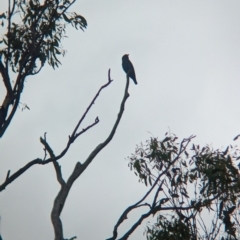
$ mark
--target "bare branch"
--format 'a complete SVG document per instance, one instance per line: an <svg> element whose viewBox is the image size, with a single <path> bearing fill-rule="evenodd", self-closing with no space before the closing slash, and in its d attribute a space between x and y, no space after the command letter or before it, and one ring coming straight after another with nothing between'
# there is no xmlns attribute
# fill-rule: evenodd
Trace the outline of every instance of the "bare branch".
<svg viewBox="0 0 240 240"><path fill-rule="evenodd" d="M86 116L88 112L93 105L95 101L99 95L102 90L103 89L107 87L113 80L111 80L110 75L110 70L109 68L108 75L108 83L107 83L100 88L98 92L93 99L83 115L79 121L72 134L71 137L72 139L75 136L78 129L80 125Z"/></svg>
<svg viewBox="0 0 240 240"><path fill-rule="evenodd" d="M141 199L136 203L128 207L122 214L114 227L113 233L113 237L108 240L112 239L116 239L118 235L118 231L117 233L118 228L122 223L123 221L127 219L127 217L128 213L134 209L135 209L141 206L146 206L146 205L150 207L150 208L153 207L149 204L145 204L139 205L143 200L144 202L144 198L145 200L149 194L150 194L157 184L161 176L160 174L157 179L156 179L154 183L147 193L146 193L142 199ZM155 201L154 202L155 204Z"/></svg>
<svg viewBox="0 0 240 240"><path fill-rule="evenodd" d="M65 185L65 182L63 178L62 177L61 168L58 162L56 161L53 162L53 163L56 173L57 179L61 186ZM51 158L54 158L55 156L53 151L49 145L46 140L46 132L44 135L44 139L41 138L41 142L44 146L44 150L48 152ZM46 153L45 154L46 156Z"/></svg>
<svg viewBox="0 0 240 240"><path fill-rule="evenodd" d="M55 155L53 151L49 145L46 140L46 134L44 134L44 139L42 138L40 138L40 141L44 146L47 152L49 153L50 157L51 158L55 158Z"/></svg>
<svg viewBox="0 0 240 240"><path fill-rule="evenodd" d="M10 170L8 170L6 178L6 181L8 179L10 174Z"/></svg>
<svg viewBox="0 0 240 240"><path fill-rule="evenodd" d="M0 185L0 192L4 190L6 187L7 186L17 178L21 175L29 168L36 164L39 164L44 165L44 161L42 159L36 158L38 159L33 160L28 163L23 167L13 174L14 175L8 176L8 177L4 182L4 183Z"/></svg>
<svg viewBox="0 0 240 240"><path fill-rule="evenodd" d="M45 146L43 150L44 150L44 156L43 160L46 160L47 154L47 150ZM47 133L45 131L44 135L44 139L46 142L46 135Z"/></svg>
<svg viewBox="0 0 240 240"><path fill-rule="evenodd" d="M127 240L129 237L142 222L145 219L149 217L152 213L151 209L150 211L148 211L145 215L144 213L134 225L133 223L133 225L127 233L123 235L125 236L122 237L118 239L120 240ZM107 239L109 240L113 240L116 238L110 238L112 239Z"/></svg>
<svg viewBox="0 0 240 240"><path fill-rule="evenodd" d="M129 84L129 77L127 77L126 86L123 99L121 103L119 112L117 118L113 127L109 135L104 142L98 145L92 152L83 164L79 162L77 162L74 169L72 173L69 177L66 184L65 185L61 185L61 188L57 196L56 196L51 214L51 218L54 229L55 235L55 240L59 240L63 239L63 234L62 225L61 221L60 216L61 213L69 192L74 182L84 171L93 160L100 151L107 146L107 145L112 139L114 135L123 114L124 110L125 103L127 99L129 96L128 90ZM73 135L77 132L76 127L72 135ZM110 70L109 72L109 81L110 79ZM93 102L89 105L92 105L94 101L91 101ZM81 122L80 120L78 126L79 126Z"/></svg>
<svg viewBox="0 0 240 240"><path fill-rule="evenodd" d="M62 176L61 169L61 168L60 164L56 161L54 162L53 163L56 173L57 179L60 184L62 187L65 186L66 182L64 180Z"/></svg>
<svg viewBox="0 0 240 240"><path fill-rule="evenodd" d="M52 149L46 141L46 136L44 133L44 140L41 136L40 141L43 144L45 149L46 149L50 156L49 158L45 160L45 156L44 159L37 158L37 159L31 161L12 175L7 177L2 185L0 185L0 192L4 190L8 185L21 175L31 167L36 164L40 164L43 165L47 164L51 162L55 162L64 156L67 152L71 145L75 140L75 139L88 130L97 124L98 124L99 120L97 116L94 122L84 129L78 133L76 134L81 122L79 121L72 134L69 138L66 146L62 152L59 155L55 156ZM86 114L93 105L94 102L97 98L102 90L108 86L113 80L111 80L110 75L110 70L109 68L108 75L108 80L107 84L103 85L95 96L93 100L81 119L83 120L85 118ZM8 123L6 122L8 121L4 122L7 124L11 123L10 122L10 118L15 114L11 113L8 119L9 121ZM17 107L15 102L12 112L13 111L15 111ZM5 127L4 125L0 132L1 135L2 131ZM63 180L58 183L63 183ZM45 151L45 155L46 157L46 153ZM19 96L20 98L20 93Z"/></svg>

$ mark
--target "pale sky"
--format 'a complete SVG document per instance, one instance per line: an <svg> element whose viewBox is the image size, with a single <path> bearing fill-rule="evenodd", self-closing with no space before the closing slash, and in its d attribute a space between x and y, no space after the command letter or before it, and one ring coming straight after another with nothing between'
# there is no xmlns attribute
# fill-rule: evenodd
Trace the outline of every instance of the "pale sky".
<svg viewBox="0 0 240 240"><path fill-rule="evenodd" d="M72 171L77 161L83 162L95 147L107 137L116 119L125 87L126 77L121 66L121 56L128 53L135 68L138 85L134 85L131 80L129 91L130 95L126 103L124 114L113 140L96 158L74 185L68 197L61 217L63 224L65 238L76 236L83 240L104 239L111 237L113 228L121 214L129 206L137 201L148 190L128 168L126 158L134 152L136 144L144 142L153 135L161 139L167 131L173 132L181 139L193 134L197 136L194 142L201 145L210 144L216 148L224 148L229 144L239 144L232 139L240 132L240 113L239 109L240 97L240 0L204 0L200 1L184 0L165 1L161 0L79 1L73 5L72 10L84 16L89 24L85 32L75 30L69 26L67 33L68 38L62 42L67 52L65 57L61 58L62 66L55 70L47 66L36 76L28 77L25 84L21 102L27 104L31 110L18 111L6 133L0 141L0 181L4 182L8 169L13 173L30 161L44 156L43 147L38 140L47 131L47 139L56 154L61 152L76 124L101 85L107 83L107 71L111 67L112 84L103 91L81 127L91 124L98 115L100 123L76 140L65 157L59 161L62 167L63 174L66 179ZM52 163L45 166L34 166L0 193L1 232L4 240L53 239L53 231L50 216L53 201L60 187L56 179ZM141 212L136 212L120 229L122 234L133 224ZM143 235L146 222L130 237L130 240L146 239ZM4 84L0 83L0 99L5 96ZM0 0L0 11L5 4L6 0Z"/></svg>

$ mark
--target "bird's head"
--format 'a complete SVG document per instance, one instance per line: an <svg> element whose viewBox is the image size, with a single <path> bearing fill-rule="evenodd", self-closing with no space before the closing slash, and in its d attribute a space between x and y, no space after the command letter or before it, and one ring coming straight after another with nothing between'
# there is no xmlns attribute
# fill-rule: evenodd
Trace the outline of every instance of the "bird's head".
<svg viewBox="0 0 240 240"><path fill-rule="evenodd" d="M129 54L125 54L124 56L123 54L122 60L127 59L128 59Z"/></svg>

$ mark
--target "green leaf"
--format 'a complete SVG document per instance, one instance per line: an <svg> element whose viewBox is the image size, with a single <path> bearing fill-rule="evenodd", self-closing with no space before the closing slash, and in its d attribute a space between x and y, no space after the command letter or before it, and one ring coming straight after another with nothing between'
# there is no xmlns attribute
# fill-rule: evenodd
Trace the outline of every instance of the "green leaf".
<svg viewBox="0 0 240 240"><path fill-rule="evenodd" d="M133 166L137 171L139 173L140 173L140 169L141 169L140 165L139 160L136 160Z"/></svg>
<svg viewBox="0 0 240 240"><path fill-rule="evenodd" d="M189 196L183 192L180 193L185 196L187 198L189 198Z"/></svg>
<svg viewBox="0 0 240 240"><path fill-rule="evenodd" d="M147 186L147 181L146 177L144 177L144 181L146 186Z"/></svg>
<svg viewBox="0 0 240 240"><path fill-rule="evenodd" d="M187 166L185 161L183 161L181 162L184 167L188 167Z"/></svg>
<svg viewBox="0 0 240 240"><path fill-rule="evenodd" d="M160 200L159 205L164 204L170 200L170 198L164 198Z"/></svg>
<svg viewBox="0 0 240 240"><path fill-rule="evenodd" d="M171 138L170 137L166 137L162 142L165 142L171 140Z"/></svg>
<svg viewBox="0 0 240 240"><path fill-rule="evenodd" d="M148 178L150 186L152 186L151 176L148 177Z"/></svg>
<svg viewBox="0 0 240 240"><path fill-rule="evenodd" d="M67 17L65 13L62 14L65 21L69 23L71 22L68 17Z"/></svg>
<svg viewBox="0 0 240 240"><path fill-rule="evenodd" d="M1 13L3 14L0 14L0 20L2 18L6 19L6 17L5 13Z"/></svg>
<svg viewBox="0 0 240 240"><path fill-rule="evenodd" d="M59 48L54 48L54 49L56 53L56 54L60 55L62 53L57 49Z"/></svg>

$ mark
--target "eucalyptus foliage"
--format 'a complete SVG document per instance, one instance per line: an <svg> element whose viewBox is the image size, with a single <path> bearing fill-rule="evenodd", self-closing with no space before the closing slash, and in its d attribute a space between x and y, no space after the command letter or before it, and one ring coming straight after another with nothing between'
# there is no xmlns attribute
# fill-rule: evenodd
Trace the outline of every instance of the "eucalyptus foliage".
<svg viewBox="0 0 240 240"><path fill-rule="evenodd" d="M3 135L13 116L19 103L21 93L23 89L25 80L27 76L39 73L46 62L54 68L59 66L60 63L59 56L66 53L61 43L66 34L66 28L68 24L78 29L84 30L87 26L86 19L78 13L68 11L76 0L47 0L43 1L35 0L9 0L7 12L0 13L1 26L4 32L0 39L0 70L7 92L0 109L0 137ZM10 73L9 66L14 73L16 73L16 79L10 81ZM8 110L11 103L13 107L8 117Z"/></svg>
<svg viewBox="0 0 240 240"><path fill-rule="evenodd" d="M153 137L144 144L137 146L135 153L129 157L129 166L139 178L139 181L151 187L156 183L156 189L154 193L152 204L149 204L150 209L149 211L153 216L157 216L156 223L147 225L146 234L148 240L160 240L167 239L171 240L184 239L188 240L199 239L238 239L237 227L239 228L238 218L236 217L240 187L240 181L238 169L236 167L236 162L239 158L239 151L236 147L230 146L223 150L214 150L211 146L207 145L203 147L193 144L191 148L189 146L194 136L192 136L179 142L177 137L172 134L166 133L166 137L162 140Z"/></svg>
<svg viewBox="0 0 240 240"><path fill-rule="evenodd" d="M64 0L60 1L55 0L46 0L42 5L40 0L32 0L28 1L24 0L17 0L13 2L11 10L1 14L0 17L6 20L7 28L1 42L4 46L0 52L4 57L5 63L9 62L14 72L21 72L21 74L33 74L38 72L39 66L37 66L36 59L40 60L40 68L44 65L46 61L54 68L60 63L58 55L64 55L65 52L61 45L61 41L65 36L67 23L73 26L77 29L83 29L87 27L87 23L84 17L74 12L69 12L68 9L75 1Z"/></svg>

